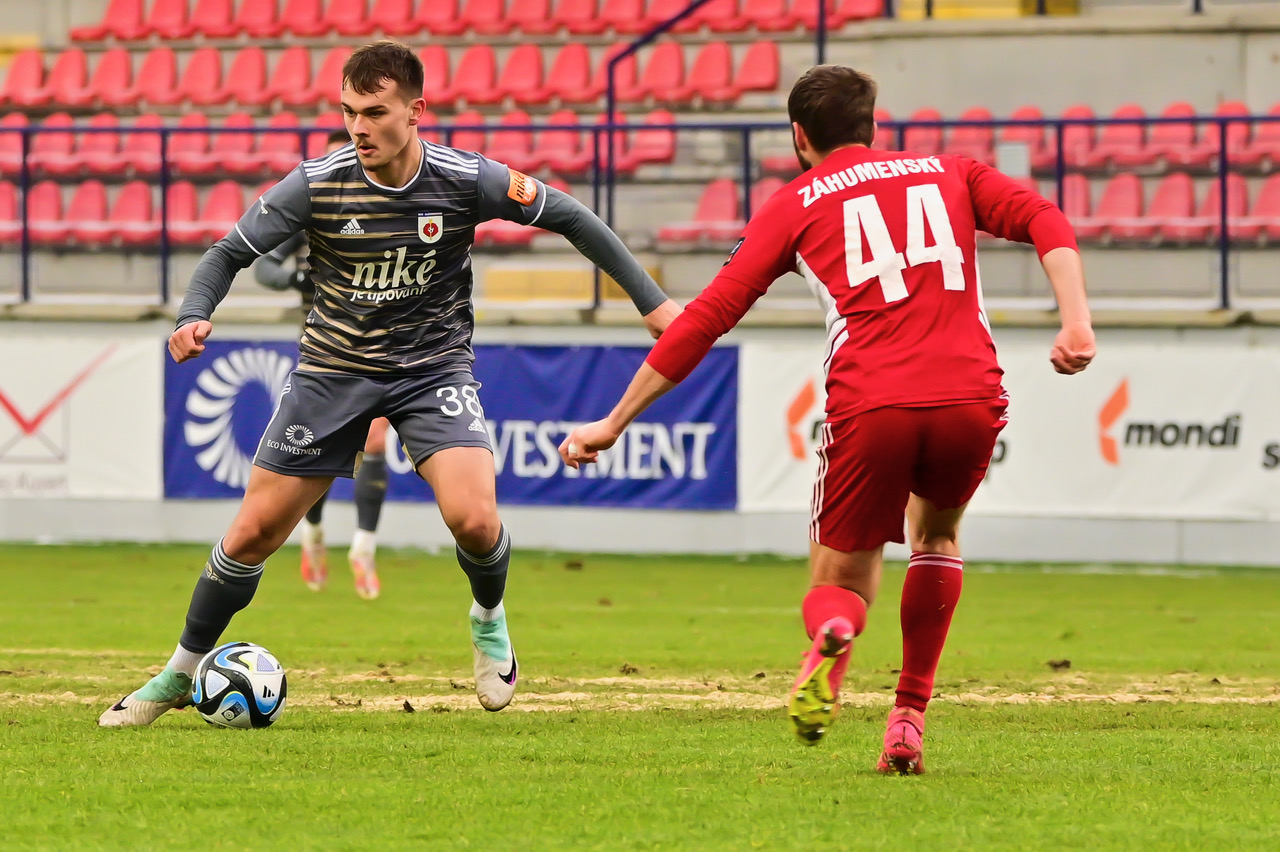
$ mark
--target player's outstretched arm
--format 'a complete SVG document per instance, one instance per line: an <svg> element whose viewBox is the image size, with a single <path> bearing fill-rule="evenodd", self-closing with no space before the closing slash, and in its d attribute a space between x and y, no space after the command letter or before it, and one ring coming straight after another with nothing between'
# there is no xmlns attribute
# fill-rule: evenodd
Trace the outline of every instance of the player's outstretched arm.
<svg viewBox="0 0 1280 852"><path fill-rule="evenodd" d="M310 216L310 194L301 165L255 202L230 232L206 251L194 271L178 313L175 331L169 341L170 352L178 363L198 356L204 349L203 341L212 331L211 318L214 310L228 292L237 273L248 266L259 256L273 249L303 229Z"/></svg>
<svg viewBox="0 0 1280 852"><path fill-rule="evenodd" d="M1059 373L1070 375L1084 370L1096 355L1096 343L1087 302L1082 260L1078 250L1060 246L1045 253L1040 260L1054 291L1059 309L1061 327L1051 353L1051 362Z"/></svg>
<svg viewBox="0 0 1280 852"><path fill-rule="evenodd" d="M596 461L600 451L609 449L635 418L660 397L677 385L645 362L640 367L622 398L606 418L575 428L560 446L559 451L566 464L576 470L583 463L591 463Z"/></svg>

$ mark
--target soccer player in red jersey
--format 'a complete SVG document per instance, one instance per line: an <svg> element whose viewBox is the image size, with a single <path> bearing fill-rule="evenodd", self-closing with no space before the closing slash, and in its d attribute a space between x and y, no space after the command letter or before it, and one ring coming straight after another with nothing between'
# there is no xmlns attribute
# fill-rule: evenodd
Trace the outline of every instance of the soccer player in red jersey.
<svg viewBox="0 0 1280 852"><path fill-rule="evenodd" d="M879 584L884 543L903 542L904 514L912 550L901 602L903 665L878 767L881 772L921 773L923 724L939 658L961 590L963 564L956 534L963 511L985 474L997 436L1005 422L1006 396L982 299L975 250L976 230L1035 245L1057 300L1062 324L1049 357L1058 373L1073 374L1087 367L1096 352L1081 263L1072 228L1054 205L999 172L970 158L872 150L876 85L869 77L845 66L813 67L796 82L788 101L795 147L805 172L767 201L746 226L742 239L715 279L666 330L609 417L575 429L559 449L571 467L595 460L648 405L688 376L717 339L733 327L778 276L793 270L804 276L826 313L826 413L810 525L812 585L803 602L804 623L812 642L789 698L789 715L802 742L817 743L832 720L853 640L863 629Z"/></svg>

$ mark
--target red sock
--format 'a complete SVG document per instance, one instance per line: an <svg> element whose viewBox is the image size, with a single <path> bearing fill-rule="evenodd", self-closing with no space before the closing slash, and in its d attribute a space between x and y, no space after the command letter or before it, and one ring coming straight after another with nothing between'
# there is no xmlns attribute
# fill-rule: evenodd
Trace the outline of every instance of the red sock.
<svg viewBox="0 0 1280 852"><path fill-rule="evenodd" d="M928 553L912 552L902 593L900 615L903 639L903 663L897 690L896 707L909 707L923 713L931 697L938 663L961 591L963 581L962 558Z"/></svg>
<svg viewBox="0 0 1280 852"><path fill-rule="evenodd" d="M832 617L843 616L852 623L855 638L863 632L867 618L867 605L863 598L853 591L837 586L817 586L810 589L803 602L802 610L807 634L812 639L823 624ZM851 653L847 651L836 659L829 678L833 691L837 693L849 664Z"/></svg>

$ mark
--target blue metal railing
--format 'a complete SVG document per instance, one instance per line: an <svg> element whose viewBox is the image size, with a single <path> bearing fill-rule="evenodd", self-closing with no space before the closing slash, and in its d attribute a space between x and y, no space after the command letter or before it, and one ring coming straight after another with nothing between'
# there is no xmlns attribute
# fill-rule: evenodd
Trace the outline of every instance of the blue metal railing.
<svg viewBox="0 0 1280 852"><path fill-rule="evenodd" d="M1059 206L1065 204L1065 179L1078 166L1068 160L1066 130L1072 127L1102 127L1121 125L1149 127L1172 124L1216 127L1218 145L1211 160L1219 192L1218 229L1219 277L1218 302L1222 308L1230 305L1230 264L1229 195L1227 183L1232 167L1228 128L1242 124L1256 125L1280 122L1280 115L1117 118L973 119L884 121L879 132L893 134L894 148L903 149L908 131L932 128L944 131L965 127L999 128L1034 127L1052 135L1054 156L1051 174ZM305 155L312 135L332 132L332 127L316 126L289 128L195 127L133 128L71 125L48 128L38 126L0 129L0 134L20 134L22 161L17 177L21 193L19 207L21 270L20 295L23 302L33 300L31 267L32 249L30 200L37 168L33 161L34 139L41 134L151 134L159 136L160 159L156 179L160 191L159 302L168 303L171 293L170 261L173 251L170 230L169 188L180 171L175 169L171 154L173 136L188 134L295 134ZM592 184L597 190L611 165L616 167L616 148L604 140L639 130L681 133L710 131L737 135L741 145L740 159L741 203L745 218L751 217L751 189L759 174L753 153L752 135L762 132L790 133L790 125L784 122L701 122L639 123L611 121L588 126L573 124L487 125L443 125L432 129L442 133L446 145L457 132L512 133L536 133L546 131L570 131L590 135Z"/></svg>

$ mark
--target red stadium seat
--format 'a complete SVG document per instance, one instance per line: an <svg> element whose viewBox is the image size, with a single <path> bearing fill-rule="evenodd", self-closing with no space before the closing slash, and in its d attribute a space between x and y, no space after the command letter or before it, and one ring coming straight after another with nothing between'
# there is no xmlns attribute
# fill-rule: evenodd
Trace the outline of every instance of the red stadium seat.
<svg viewBox="0 0 1280 852"><path fill-rule="evenodd" d="M1237 173L1230 173L1226 175L1227 195L1227 219L1228 233L1231 240L1241 239L1240 222L1246 219L1249 208L1249 194L1245 177ZM1206 238L1217 242L1221 234L1221 184L1218 178L1211 181L1203 203L1197 213L1197 218L1208 219L1210 223Z"/></svg>
<svg viewBox="0 0 1280 852"><path fill-rule="evenodd" d="M719 41L706 44L697 55L684 85L676 88L669 100L684 102L696 96L707 102L723 103L735 100L739 94L732 84L733 68L731 47L726 42Z"/></svg>
<svg viewBox="0 0 1280 852"><path fill-rule="evenodd" d="M609 162L609 149L613 151L613 166L619 172L624 174L628 171L623 167L628 164L627 150L629 139L630 130L617 129L611 133L607 131L601 131L597 133L602 169L607 169ZM626 115L615 114L613 125L624 125L629 123L629 119ZM601 113L596 119L595 123L599 127L609 124L607 114ZM594 137L589 137L587 141L587 148L588 154L594 152L596 143Z"/></svg>
<svg viewBox="0 0 1280 852"><path fill-rule="evenodd" d="M283 25L285 31L298 36L306 37L323 35L327 29L327 25L323 18L321 0L285 0L280 16L280 21Z"/></svg>
<svg viewBox="0 0 1280 852"><path fill-rule="evenodd" d="M512 0L506 14L515 29L527 34L548 34L556 31L560 25L551 18L551 0Z"/></svg>
<svg viewBox="0 0 1280 852"><path fill-rule="evenodd" d="M943 128L935 126L926 127L908 126L905 132L903 147L906 151L927 156L934 156L943 153ZM923 121L939 121L942 117L938 110L931 108L924 108L918 110L910 116L910 121L914 122Z"/></svg>
<svg viewBox="0 0 1280 852"><path fill-rule="evenodd" d="M450 74L449 56L446 48L438 44L429 44L418 50L418 55L424 66L424 98L431 106L442 106L452 104L454 100L452 91L449 86Z"/></svg>
<svg viewBox="0 0 1280 852"><path fill-rule="evenodd" d="M1078 221L1087 220L1091 215L1092 208L1091 199L1091 189L1089 179L1082 174L1069 174L1064 177L1063 184L1063 198L1060 206L1064 214L1073 224ZM1050 193L1049 198L1057 203L1056 189Z"/></svg>
<svg viewBox="0 0 1280 852"><path fill-rule="evenodd" d="M752 216L772 197L779 192L787 183L780 178L774 177L766 177L754 183L750 194Z"/></svg>
<svg viewBox="0 0 1280 852"><path fill-rule="evenodd" d="M414 0L375 0L369 18L372 28L386 35L408 35L417 33L421 28L421 24L414 19Z"/></svg>
<svg viewBox="0 0 1280 852"><path fill-rule="evenodd" d="M85 133L80 136L76 157L81 167L93 175L117 175L123 173L125 166L120 150L120 135L116 132L105 132L109 129L113 130L119 127L119 121L115 114L107 112L96 115L88 123L91 128L101 128L104 132Z"/></svg>
<svg viewBox="0 0 1280 852"><path fill-rule="evenodd" d="M88 87L91 99L105 106L119 106L134 102L120 99L129 97L127 93L132 92L132 64L129 51L123 48L113 48L104 52L100 57L89 81Z"/></svg>
<svg viewBox="0 0 1280 852"><path fill-rule="evenodd" d="M533 154L533 132L528 130L496 130L490 133L485 155L518 171L527 172L536 169L541 163ZM499 127L509 127L526 126L532 124L532 118L522 110L514 110L505 114L499 123Z"/></svg>
<svg viewBox="0 0 1280 852"><path fill-rule="evenodd" d="M161 153L161 140L159 132L122 133L121 160L125 168L132 173L148 175L157 173L160 169ZM157 129L163 126L163 119L157 114L150 113L139 116L131 127L143 130Z"/></svg>
<svg viewBox="0 0 1280 852"><path fill-rule="evenodd" d="M526 43L516 46L508 55L497 88L500 96L512 98L517 104L537 104L546 103L550 95L543 86L543 60L541 48L536 44Z"/></svg>
<svg viewBox="0 0 1280 852"><path fill-rule="evenodd" d="M486 140L487 131L483 129L454 130L447 145L457 149L481 153L485 153L487 146ZM484 117L479 113L473 110L468 110L457 114L450 123L455 126L468 127L481 127L485 124Z"/></svg>
<svg viewBox="0 0 1280 852"><path fill-rule="evenodd" d="M238 133L213 133L209 151L209 157L214 169L236 175L257 175L262 169L264 160L255 150L255 133L251 132L255 125L253 117L245 112L236 112L227 116L222 123L223 128L246 128L248 132Z"/></svg>
<svg viewBox="0 0 1280 852"><path fill-rule="evenodd" d="M195 106L219 105L227 102L231 94L222 84L222 62L220 50L210 47L202 47L192 53L178 85L178 90L183 100Z"/></svg>
<svg viewBox="0 0 1280 852"><path fill-rule="evenodd" d="M306 124L319 128L308 135L306 143L306 159L313 159L323 156L326 152L329 136L334 130L344 129L345 125L343 117L340 113L332 113L322 115L313 120L308 120Z"/></svg>
<svg viewBox="0 0 1280 852"><path fill-rule="evenodd" d="M1265 181L1248 216L1239 222L1239 237L1246 240L1254 239L1261 243L1272 243L1280 239L1280 175L1273 175Z"/></svg>
<svg viewBox="0 0 1280 852"><path fill-rule="evenodd" d="M23 134L15 131L19 128L26 128L30 126L30 121L25 113L12 112L0 119L0 175L15 175L21 173L23 156Z"/></svg>
<svg viewBox="0 0 1280 852"><path fill-rule="evenodd" d="M1147 210L1147 217L1156 225L1163 241L1186 242L1197 238L1202 240L1208 230L1209 222L1193 222L1193 213L1195 206L1195 193L1191 178L1185 172L1167 175L1158 185Z"/></svg>
<svg viewBox="0 0 1280 852"><path fill-rule="evenodd" d="M48 128L50 132L40 132L33 135L31 143L31 165L36 171L50 175L65 176L75 174L79 169L79 163L74 154L75 136L70 130L75 122L68 113L55 113L44 119L38 127L43 131Z"/></svg>
<svg viewBox="0 0 1280 852"><path fill-rule="evenodd" d="M251 38L276 38L284 31L284 23L279 19L277 0L240 0L240 5L234 21L236 32L245 34Z"/></svg>
<svg viewBox="0 0 1280 852"><path fill-rule="evenodd" d="M505 0L466 0L461 16L461 21L475 33L483 35L505 34L511 31L512 24L505 14Z"/></svg>
<svg viewBox="0 0 1280 852"><path fill-rule="evenodd" d="M731 240L736 238L740 229L741 216L738 187L732 179L722 178L713 181L705 187L699 201L692 221L667 226L660 229L657 236L658 243L693 245L706 240Z"/></svg>
<svg viewBox="0 0 1280 852"><path fill-rule="evenodd" d="M87 246L95 246L108 242L110 238L110 227L107 221L108 205L105 185L97 179L86 181L80 184L73 193L64 218L69 237L79 244Z"/></svg>
<svg viewBox="0 0 1280 852"><path fill-rule="evenodd" d="M735 91L735 99L745 92L774 92L778 89L780 70L780 57L777 41L761 40L750 45L740 63L737 75L732 84Z"/></svg>
<svg viewBox="0 0 1280 852"><path fill-rule="evenodd" d="M109 238L127 248L152 245L158 240L160 229L157 214L154 208L151 187L147 182L135 180L125 184L117 196L107 220Z"/></svg>
<svg viewBox="0 0 1280 852"><path fill-rule="evenodd" d="M188 21L188 9L187 0L154 0L143 27L143 36L154 35L166 40L186 39L192 35L194 28Z"/></svg>
<svg viewBox="0 0 1280 852"><path fill-rule="evenodd" d="M746 29L749 24L745 18L739 14L739 0L711 0L695 13L701 25L716 33L736 33Z"/></svg>
<svg viewBox="0 0 1280 852"><path fill-rule="evenodd" d="M33 185L28 200L28 215L30 240L35 244L49 246L64 244L70 231L63 220L62 194L59 186L51 180L45 180Z"/></svg>
<svg viewBox="0 0 1280 852"><path fill-rule="evenodd" d="M1069 168L1083 168L1088 161L1095 145L1095 129L1092 124L1064 124L1062 132L1064 165ZM1050 127L1047 134L1045 155L1046 169L1056 168L1057 148L1057 127ZM1092 109L1086 105L1073 105L1065 110L1061 117L1065 119L1091 119L1095 117Z"/></svg>
<svg viewBox="0 0 1280 852"><path fill-rule="evenodd" d="M175 172L186 175L207 175L216 171L216 166L209 155L210 134L201 132L174 132L169 136L168 151L168 161ZM177 123L177 128L202 129L209 127L208 117L202 112L188 112Z"/></svg>
<svg viewBox="0 0 1280 852"><path fill-rule="evenodd" d="M850 21L862 20L883 15L883 0L827 0L828 15L826 25L829 30L839 29ZM809 30L817 29L819 4L818 0L794 0L791 11L792 16L802 25Z"/></svg>
<svg viewBox="0 0 1280 852"><path fill-rule="evenodd" d="M623 102L637 102L649 97L659 101L672 102L676 101L684 90L685 76L683 49L678 42L661 42L656 45L650 54L637 87L619 93L619 99Z"/></svg>
<svg viewBox="0 0 1280 852"><path fill-rule="evenodd" d="M551 15L551 21L574 35L599 34L606 28L606 23L598 14L597 0L560 0Z"/></svg>
<svg viewBox="0 0 1280 852"><path fill-rule="evenodd" d="M598 99L599 93L591 82L590 55L587 46L573 42L561 48L554 61L547 77L545 89L539 95L549 98L554 95L563 103L588 103Z"/></svg>
<svg viewBox="0 0 1280 852"><path fill-rule="evenodd" d="M199 222L197 191L191 181L179 180L170 184L167 194L166 210L161 211L166 220L165 224L172 244L180 246L190 246L201 245L203 241L202 226Z"/></svg>
<svg viewBox="0 0 1280 852"><path fill-rule="evenodd" d="M415 18L420 28L426 30L433 35L457 35L466 31L468 25L460 17L458 11L458 0L421 0Z"/></svg>
<svg viewBox="0 0 1280 852"><path fill-rule="evenodd" d="M1138 166L1171 164L1204 167L1208 162L1208 152L1197 148L1197 128L1191 121L1178 121L1174 123L1162 123L1151 126L1145 147L1135 152L1118 152L1113 159L1117 166ZM1174 102L1161 113L1161 119L1188 119L1196 115L1194 108L1187 102Z"/></svg>
<svg viewBox="0 0 1280 852"><path fill-rule="evenodd" d="M1140 161L1142 151L1144 147L1145 126L1137 123L1131 124L1108 124L1103 126L1097 142L1084 164L1087 168L1102 168L1124 162ZM1113 119L1140 119L1145 117L1145 112L1137 105L1129 104L1119 107L1112 116Z"/></svg>
<svg viewBox="0 0 1280 852"><path fill-rule="evenodd" d="M604 0L599 16L602 23L616 33L636 34L645 31L649 26L646 18L644 0Z"/></svg>
<svg viewBox="0 0 1280 852"><path fill-rule="evenodd" d="M369 15L366 0L330 0L322 16L322 23L326 29L342 36L352 36L367 35L374 31L374 25Z"/></svg>
<svg viewBox="0 0 1280 852"><path fill-rule="evenodd" d="M1236 121L1226 125L1226 148L1229 165L1239 163L1241 156L1250 148L1251 121ZM1207 125L1200 144L1206 151L1208 155L1207 161L1209 166L1217 171L1219 151L1222 137L1222 129L1217 123ZM1221 117L1247 117L1252 114L1247 105L1239 101L1225 101L1215 111L1215 115Z"/></svg>
<svg viewBox="0 0 1280 852"><path fill-rule="evenodd" d="M44 76L44 61L42 52L38 49L30 48L19 52L11 61L3 88L0 88L0 104L11 104L22 107L28 107L38 105L32 101L34 95L43 90Z"/></svg>
<svg viewBox="0 0 1280 852"><path fill-rule="evenodd" d="M191 14L190 23L194 33L210 39L225 39L234 36L237 31L232 0L198 0Z"/></svg>
<svg viewBox="0 0 1280 852"><path fill-rule="evenodd" d="M741 12L741 18L762 32L780 32L794 30L800 22L791 12L787 0L744 0Z"/></svg>
<svg viewBox="0 0 1280 852"><path fill-rule="evenodd" d="M989 165L994 164L994 131L990 125L975 125L954 127L946 144L946 153L970 158ZM991 111L983 107L974 107L963 112L959 118L966 120L990 121L993 117Z"/></svg>
<svg viewBox="0 0 1280 852"><path fill-rule="evenodd" d="M419 138L431 143L440 144L441 140L441 135L438 129L439 124L439 120L435 113L425 110L419 120L418 129Z"/></svg>
<svg viewBox="0 0 1280 852"><path fill-rule="evenodd" d="M592 160L592 151L589 146L584 148L584 133L579 130L558 130L553 129L542 131L538 134L534 156L551 169L561 174L576 176L585 173ZM573 111L568 109L555 112L548 117L546 124L565 126L578 124L578 117Z"/></svg>
<svg viewBox="0 0 1280 852"><path fill-rule="evenodd" d="M343 78L342 73L344 65L353 52L352 47L341 46L330 49L313 80L305 103L323 106L327 105L336 107L340 105Z"/></svg>
<svg viewBox="0 0 1280 852"><path fill-rule="evenodd" d="M21 238L21 222L17 191L14 184L6 182L0 182L0 245L10 246L19 242Z"/></svg>
<svg viewBox="0 0 1280 852"><path fill-rule="evenodd" d="M500 102L501 96L496 87L496 59L493 48L486 44L477 44L467 49L458 63L453 75L453 95L464 100L469 104L492 104Z"/></svg>
<svg viewBox="0 0 1280 852"><path fill-rule="evenodd" d="M676 144L675 131L668 128L642 128L634 130L625 152L618 164L619 171L632 174L640 165L651 164L669 164L674 161ZM675 124L675 117L671 112L664 110L656 110L646 117L645 124L654 125Z"/></svg>
<svg viewBox="0 0 1280 852"><path fill-rule="evenodd" d="M618 99L625 102L639 100L638 87L638 64L635 53L619 62L615 71L615 94ZM592 86L597 98L605 95L607 90L608 70L611 59L625 50L626 45L618 44L606 49L602 56Z"/></svg>
<svg viewBox="0 0 1280 852"><path fill-rule="evenodd" d="M150 105L174 105L181 101L182 95L177 88L177 70L175 53L171 48L163 47L151 50L145 57L131 89L132 100L126 103L140 102Z"/></svg>
<svg viewBox="0 0 1280 852"><path fill-rule="evenodd" d="M310 103L306 98L310 96L311 62L308 48L300 46L293 46L286 49L279 58L265 91L266 101L278 99L286 103Z"/></svg>
<svg viewBox="0 0 1280 852"><path fill-rule="evenodd" d="M1076 219L1072 223L1078 237L1087 241L1112 240L1129 242L1151 240L1157 227L1149 220L1142 218L1143 200L1143 188L1141 179L1130 173L1118 175L1111 179L1103 190L1101 197L1091 216Z"/></svg>
<svg viewBox="0 0 1280 852"><path fill-rule="evenodd" d="M274 95L267 85L267 68L265 51L259 46L249 46L242 49L235 54L228 72L224 80L223 91L216 96L244 106L260 106L270 103Z"/></svg>
<svg viewBox="0 0 1280 852"><path fill-rule="evenodd" d="M870 147L874 150L893 150L896 146L898 132L888 126L893 120L891 115L886 109L876 108L873 115L877 128ZM793 156L791 162L792 166L797 165Z"/></svg>
<svg viewBox="0 0 1280 852"><path fill-rule="evenodd" d="M215 184L208 194L201 212L202 239L207 243L212 243L222 238L233 229L245 211L245 206L242 185L234 181L226 180Z"/></svg>
<svg viewBox="0 0 1280 852"><path fill-rule="evenodd" d="M1236 162L1244 168L1257 168L1264 172L1270 172L1276 164L1280 162L1280 120L1255 122L1252 137L1247 147L1237 155ZM1268 113L1268 117L1280 119L1280 103L1276 103Z"/></svg>
<svg viewBox="0 0 1280 852"><path fill-rule="evenodd" d="M26 106L44 106L51 103L63 106L84 106L93 101L92 93L87 89L87 60L84 51L79 48L69 48L60 53L43 85L22 94Z"/></svg>
<svg viewBox="0 0 1280 852"><path fill-rule="evenodd" d="M683 11L689 4L689 0L650 0L645 20L645 30L649 29L657 26L666 20ZM689 33L696 32L700 26L700 9L695 11L666 32L673 33Z"/></svg>
<svg viewBox="0 0 1280 852"><path fill-rule="evenodd" d="M278 174L284 174L296 167L302 161L300 135L296 133L281 133L264 133L259 135L257 154L263 166L267 171ZM299 121L296 115L290 112L281 112L272 116L267 126L273 128L295 128L299 126Z"/></svg>
<svg viewBox="0 0 1280 852"><path fill-rule="evenodd" d="M1052 161L1046 158L1047 152L1044 125L1007 125L998 130L998 138L1001 144L1025 146L1032 169L1037 171L1052 167ZM1039 121L1044 118L1040 108L1033 106L1021 106L1012 112L1009 118L1019 121Z"/></svg>
<svg viewBox="0 0 1280 852"><path fill-rule="evenodd" d="M110 0L100 23L96 25L75 28L70 31L70 36L73 41L100 41L109 36L125 41L136 40L144 37L143 14L143 0Z"/></svg>

